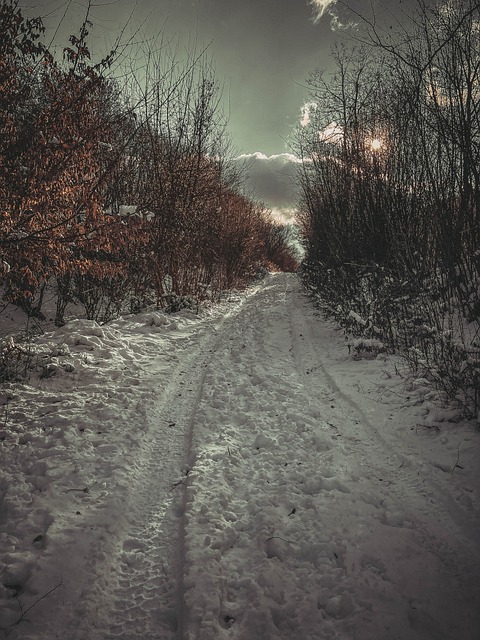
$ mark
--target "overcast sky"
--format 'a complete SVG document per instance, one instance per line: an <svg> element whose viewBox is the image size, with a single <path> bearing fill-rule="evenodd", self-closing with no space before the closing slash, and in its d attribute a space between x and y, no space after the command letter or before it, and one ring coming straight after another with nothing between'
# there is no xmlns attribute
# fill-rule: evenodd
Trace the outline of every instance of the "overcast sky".
<svg viewBox="0 0 480 640"><path fill-rule="evenodd" d="M295 163L288 140L300 117L302 105L307 101L306 77L316 68L328 68L330 64L330 49L335 40L343 37L341 25L347 19L341 3L334 0L138 0L136 5L130 0L96 0L97 6L92 10L93 32L92 48L100 47L117 33L120 26L127 21L134 7L132 26L144 23L143 30L150 36L161 33L181 45L195 38L200 46L207 45L214 62L217 78L223 86L224 109L228 112L229 129L237 155L250 158L251 185L266 204L279 209L294 208L295 198L289 178ZM47 25L57 25L64 15L63 28L69 33L79 25L84 14L85 2L50 0L35 2L20 0L20 5L36 15L46 16ZM402 0L351 0L350 5L360 11L371 4L380 12L388 12L390 4L398 7ZM404 5L414 0L404 0Z"/></svg>

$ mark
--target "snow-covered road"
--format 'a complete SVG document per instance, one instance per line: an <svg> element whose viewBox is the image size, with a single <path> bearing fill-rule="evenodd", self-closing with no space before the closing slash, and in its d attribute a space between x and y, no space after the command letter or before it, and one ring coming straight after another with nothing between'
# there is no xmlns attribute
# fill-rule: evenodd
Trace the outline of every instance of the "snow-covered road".
<svg viewBox="0 0 480 640"><path fill-rule="evenodd" d="M1 457L4 474L0 484L0 567L2 579L0 626L11 640L348 640L478 640L480 636L480 435L474 424L448 422L426 380L407 380L393 358L353 359L340 334L310 307L294 274L276 274L197 318L186 312L173 319L158 312L124 319L105 327L79 321L42 338L40 348L67 344L64 356L75 368L13 391L5 412Z"/></svg>

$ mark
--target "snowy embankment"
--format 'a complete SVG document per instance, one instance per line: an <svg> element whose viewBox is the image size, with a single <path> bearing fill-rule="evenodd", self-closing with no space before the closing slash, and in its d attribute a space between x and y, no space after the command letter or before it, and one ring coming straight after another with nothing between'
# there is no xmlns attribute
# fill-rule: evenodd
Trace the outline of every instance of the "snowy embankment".
<svg viewBox="0 0 480 640"><path fill-rule="evenodd" d="M197 317L187 311L172 317L156 312L119 320L104 327L80 320L39 339L37 349L50 362L46 370L55 374L4 391L0 439L0 627L10 640L201 640L477 640L480 636L480 435L475 424L451 422L426 382L400 376L394 358L352 359L340 333L316 314L302 295L295 275L279 274Z"/></svg>

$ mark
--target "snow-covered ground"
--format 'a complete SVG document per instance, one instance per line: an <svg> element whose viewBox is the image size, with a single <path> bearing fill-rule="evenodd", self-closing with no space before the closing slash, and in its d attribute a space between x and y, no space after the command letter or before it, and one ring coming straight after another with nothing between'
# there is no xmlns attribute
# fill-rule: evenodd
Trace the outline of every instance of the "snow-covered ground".
<svg viewBox="0 0 480 640"><path fill-rule="evenodd" d="M277 274L197 316L187 311L171 316L153 312L121 319L103 327L79 319L38 339L36 349L44 373L26 385L6 386L0 396L0 634L13 640L476 640L480 639L480 433L474 423L452 421L456 414L444 410L426 381L409 379L393 357L356 358L349 354L342 334L318 315L304 297L295 275Z"/></svg>

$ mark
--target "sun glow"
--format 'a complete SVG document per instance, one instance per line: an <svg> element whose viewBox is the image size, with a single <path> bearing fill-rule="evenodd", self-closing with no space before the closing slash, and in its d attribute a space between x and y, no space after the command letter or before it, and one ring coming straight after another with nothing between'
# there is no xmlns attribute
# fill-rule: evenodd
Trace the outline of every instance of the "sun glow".
<svg viewBox="0 0 480 640"><path fill-rule="evenodd" d="M370 145L372 151L378 151L383 147L383 143L381 139L377 138L371 140Z"/></svg>

